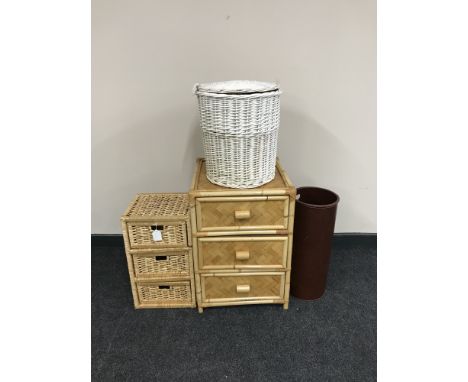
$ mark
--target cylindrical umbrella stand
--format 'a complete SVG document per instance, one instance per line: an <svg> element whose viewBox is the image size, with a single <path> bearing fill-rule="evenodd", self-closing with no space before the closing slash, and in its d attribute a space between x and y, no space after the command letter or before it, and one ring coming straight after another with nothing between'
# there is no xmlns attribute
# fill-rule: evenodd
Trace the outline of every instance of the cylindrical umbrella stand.
<svg viewBox="0 0 468 382"><path fill-rule="evenodd" d="M316 187L299 187L297 191L298 199L296 200L291 275L291 294L297 298L309 300L320 298L325 291L334 230L337 207L339 200L339 196L330 190Z"/></svg>

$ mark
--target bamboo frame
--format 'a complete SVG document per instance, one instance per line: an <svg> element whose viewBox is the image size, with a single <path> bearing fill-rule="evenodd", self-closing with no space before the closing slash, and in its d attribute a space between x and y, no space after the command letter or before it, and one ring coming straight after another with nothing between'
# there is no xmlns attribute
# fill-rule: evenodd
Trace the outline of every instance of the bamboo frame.
<svg viewBox="0 0 468 382"><path fill-rule="evenodd" d="M291 271L292 256L293 234L295 214L295 210L296 192L290 197L290 205L289 212L290 210L289 225L289 233L288 238L289 236L288 245L289 245L288 252L289 253L287 266L288 270L286 271L285 290L285 302L283 306L284 309L287 310L289 306L290 283Z"/></svg>
<svg viewBox="0 0 468 382"><path fill-rule="evenodd" d="M204 277L220 277L227 276L225 277L232 276L241 276L238 274L234 274L233 272L229 271L225 271L217 274L212 272L207 272L199 273ZM252 276L274 276L283 275L284 273L285 272L277 271L260 272L258 271L254 272L250 271L251 272L247 272L247 275Z"/></svg>
<svg viewBox="0 0 468 382"><path fill-rule="evenodd" d="M235 195L239 196L249 196L253 195L258 196L270 196L289 195L290 191L289 189L281 189L267 190L269 189L255 191L255 189L250 189L254 191L250 193L244 190L240 190L235 194L230 191L202 191L198 190L193 192L192 196L196 198L199 197L218 197ZM229 190L231 189L226 189Z"/></svg>
<svg viewBox="0 0 468 382"><path fill-rule="evenodd" d="M198 273L195 274L196 295L196 299L198 308L198 312L201 313L203 312L203 305L201 291L201 283L200 274Z"/></svg>
<svg viewBox="0 0 468 382"><path fill-rule="evenodd" d="M208 237L227 236L250 235L288 235L290 230L279 229L281 230L258 230L260 231L252 230L241 230L237 230L229 231L221 231L197 232L192 236L197 237ZM235 226L230 228L236 228Z"/></svg>
<svg viewBox="0 0 468 382"><path fill-rule="evenodd" d="M186 229L188 245L190 248L192 245L192 232L190 214L190 207L188 207L186 222Z"/></svg>
<svg viewBox="0 0 468 382"><path fill-rule="evenodd" d="M291 269L289 268L276 268L265 266L261 266L263 267L247 268L228 268L226 267L222 269L208 269L200 271L199 274L204 274L207 272L214 274L219 273L227 273L225 272L236 273L246 275L247 275L253 272L266 271L266 272L277 271L285 272Z"/></svg>
<svg viewBox="0 0 468 382"><path fill-rule="evenodd" d="M274 300L276 299L270 299L272 300L253 300L231 301L215 302L209 303L207 302L203 303L203 307L202 307L198 309L201 314L203 312L203 308L213 307L232 306L262 304L284 304L285 300L283 299Z"/></svg>
<svg viewBox="0 0 468 382"><path fill-rule="evenodd" d="M193 254L193 262L195 277L195 288L196 300L198 308L198 312L201 313L203 312L201 292L201 283L198 266L198 249L196 237L196 215L195 206L192 202L189 209L190 213L192 232L193 238L192 242ZM195 180L196 173L194 176L194 182Z"/></svg>

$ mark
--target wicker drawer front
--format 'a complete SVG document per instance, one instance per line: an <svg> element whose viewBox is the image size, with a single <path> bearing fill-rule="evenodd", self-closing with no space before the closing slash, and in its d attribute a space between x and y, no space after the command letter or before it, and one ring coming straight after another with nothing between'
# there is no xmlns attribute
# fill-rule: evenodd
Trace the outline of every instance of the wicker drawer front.
<svg viewBox="0 0 468 382"><path fill-rule="evenodd" d="M185 278L190 277L190 268L191 256L189 250L177 250L175 251L166 250L162 251L146 251L132 254L135 276L138 278L171 278L180 277Z"/></svg>
<svg viewBox="0 0 468 382"><path fill-rule="evenodd" d="M198 264L200 270L231 269L260 269L270 268L275 269L282 268L286 268L288 244L288 236L261 236L259 237L224 237L202 238L198 238Z"/></svg>
<svg viewBox="0 0 468 382"><path fill-rule="evenodd" d="M170 282L158 281L138 282L137 281L136 286L140 303L143 307L145 305L170 307L171 306L186 306L188 307L193 306L192 301L192 297L190 283L189 281Z"/></svg>
<svg viewBox="0 0 468 382"><path fill-rule="evenodd" d="M288 228L289 196L258 196L256 197L219 197L197 198L196 202L197 214L197 229L200 231L222 231L245 230L264 230L281 229L285 230Z"/></svg>
<svg viewBox="0 0 468 382"><path fill-rule="evenodd" d="M187 230L185 222L127 222L130 248L134 249L155 248L182 247L187 247ZM153 233L154 229L161 232L161 240L154 240Z"/></svg>
<svg viewBox="0 0 468 382"><path fill-rule="evenodd" d="M202 298L203 302L237 301L243 300L279 300L283 299L284 293L284 283L285 277L283 272L275 272L277 273L267 272L269 273L241 274L201 274L202 292Z"/></svg>

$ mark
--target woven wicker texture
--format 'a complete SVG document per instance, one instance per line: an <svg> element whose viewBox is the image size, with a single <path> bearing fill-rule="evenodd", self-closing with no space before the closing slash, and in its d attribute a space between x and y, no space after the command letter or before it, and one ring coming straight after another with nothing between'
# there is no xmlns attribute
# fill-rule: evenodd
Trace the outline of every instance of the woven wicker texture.
<svg viewBox="0 0 468 382"><path fill-rule="evenodd" d="M226 299L253 298L282 298L282 282L284 279L284 274L279 275L260 275L222 276L214 276L202 277L203 283L204 294L206 301L217 299ZM245 286L249 286L250 292L239 293L237 289L238 286Z"/></svg>
<svg viewBox="0 0 468 382"><path fill-rule="evenodd" d="M178 282L171 282L137 283L138 296L141 304L147 304L167 306L168 305L175 305L192 306L192 299L189 281L184 282L180 281Z"/></svg>
<svg viewBox="0 0 468 382"><path fill-rule="evenodd" d="M254 237L248 238L222 238L221 240L216 238L204 238L198 239L198 247L199 267L201 270L208 269L226 269L230 268L234 269L253 268L286 268L288 236L283 236L280 241L275 237L258 238Z"/></svg>
<svg viewBox="0 0 468 382"><path fill-rule="evenodd" d="M136 199L126 212L125 217L187 217L188 201L187 193L143 193L137 195Z"/></svg>
<svg viewBox="0 0 468 382"><path fill-rule="evenodd" d="M188 193L142 193L137 195L124 214L121 219L130 281L135 308L162 308L195 307L195 294L192 253L191 247L190 226Z"/></svg>
<svg viewBox="0 0 468 382"><path fill-rule="evenodd" d="M277 200L270 200L264 197L265 200L252 200L248 197L244 198L240 197L233 201L227 196L223 201L206 201L210 199L201 198L197 199L197 226L198 230L222 230L237 229L234 227L247 227L244 229L287 229L288 225L288 213L289 197L276 197L283 199ZM244 219L237 219L235 215L236 211L249 211L251 217Z"/></svg>
<svg viewBox="0 0 468 382"><path fill-rule="evenodd" d="M255 92L258 86L253 86L249 89L247 80L247 85L237 90L240 94L207 92L199 90L208 87L202 84L195 88L198 98L203 144L205 155L207 176L210 181L221 186L236 188L250 188L257 187L274 179L278 132L280 120L280 90ZM229 82L223 87L230 88ZM271 84L272 88L278 89L276 85ZM222 82L219 88L223 88Z"/></svg>
<svg viewBox="0 0 468 382"><path fill-rule="evenodd" d="M134 270L136 277L141 278L149 277L161 278L184 277L190 277L190 268L189 261L191 261L188 251L181 251L179 252L166 252L147 254L143 254L137 253L133 255Z"/></svg>
<svg viewBox="0 0 468 382"><path fill-rule="evenodd" d="M182 222L168 223L159 223L155 221L143 226L142 223L128 223L128 229L130 245L132 249L145 248L158 248L179 247L183 247L187 246L187 239L186 224ZM162 240L158 241L154 240L153 233L153 228L157 229L161 231Z"/></svg>

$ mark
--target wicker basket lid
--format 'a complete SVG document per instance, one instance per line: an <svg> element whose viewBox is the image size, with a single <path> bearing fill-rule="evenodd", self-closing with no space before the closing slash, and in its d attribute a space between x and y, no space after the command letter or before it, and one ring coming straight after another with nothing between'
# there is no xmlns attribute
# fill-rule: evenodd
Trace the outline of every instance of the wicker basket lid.
<svg viewBox="0 0 468 382"><path fill-rule="evenodd" d="M275 91L279 89L277 84L273 83L255 81L243 80L231 80L233 81L211 82L213 83L196 84L194 88L195 92L213 93L222 94L236 94L257 93L261 93L266 92Z"/></svg>

